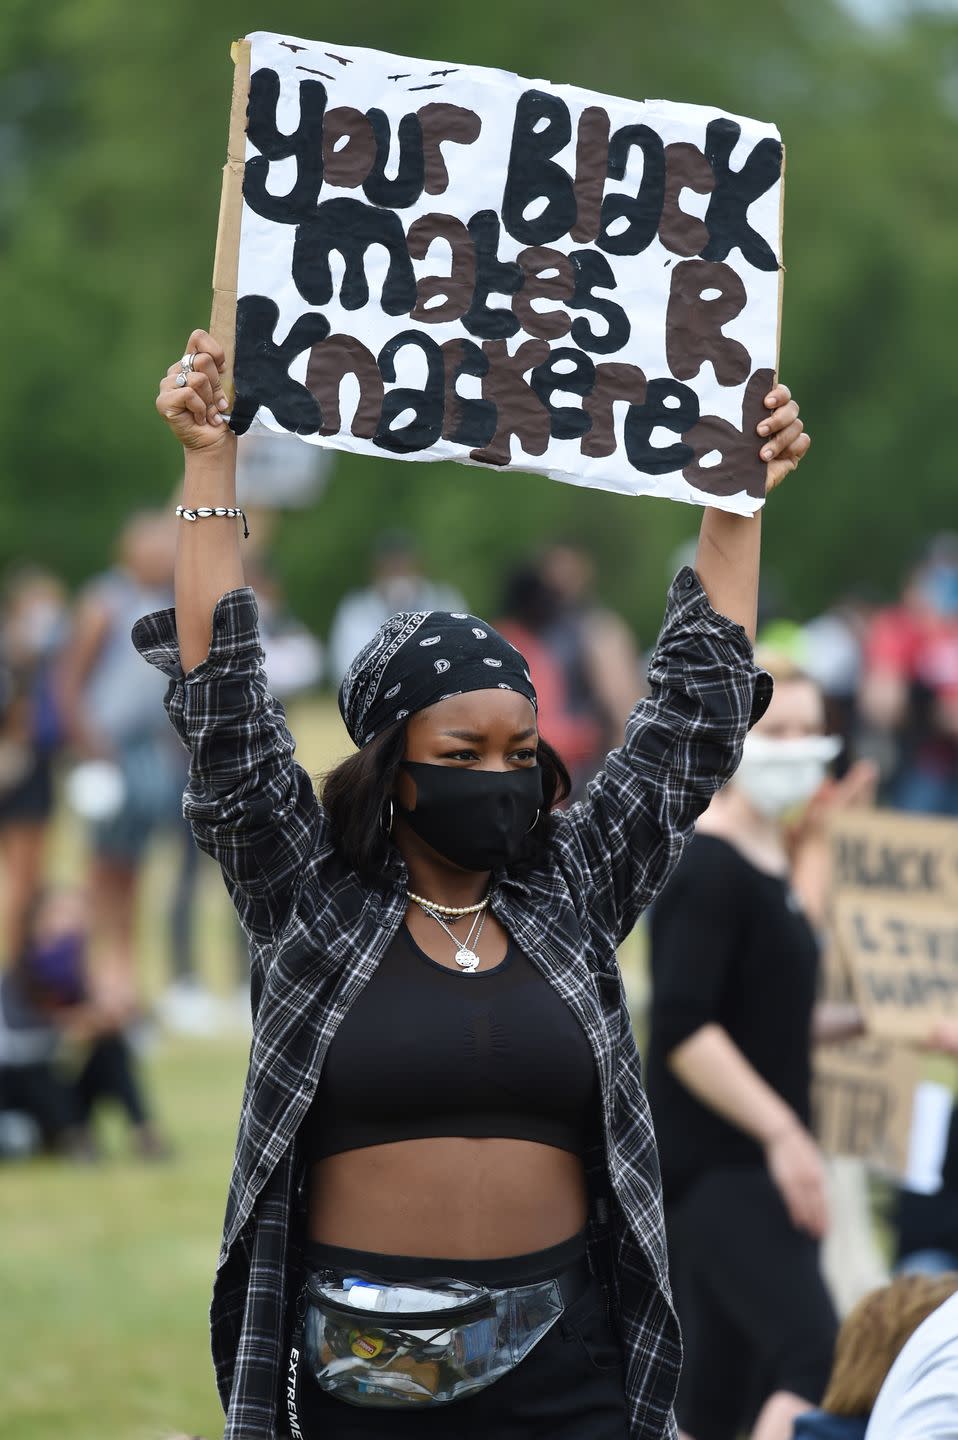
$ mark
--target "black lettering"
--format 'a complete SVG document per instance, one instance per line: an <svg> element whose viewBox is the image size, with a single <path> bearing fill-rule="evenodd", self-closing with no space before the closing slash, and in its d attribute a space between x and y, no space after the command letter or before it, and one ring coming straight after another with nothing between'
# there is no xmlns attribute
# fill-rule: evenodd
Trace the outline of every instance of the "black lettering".
<svg viewBox="0 0 958 1440"><path fill-rule="evenodd" d="M443 437L454 443L470 447L486 446L492 439L497 428L497 407L491 400L462 397L456 389L456 382L461 375L470 375L481 378L488 373L489 359L475 342L459 338L446 342L441 346L445 368L445 408L443 428Z"/></svg>
<svg viewBox="0 0 958 1440"><path fill-rule="evenodd" d="M444 405L444 367L442 349L432 338L418 331L407 330L392 338L383 348L378 358L379 367L384 380L392 384L396 379L395 357L400 350L408 346L419 348L427 359L427 381L424 390L401 387L386 393L383 403L381 417L374 443L382 448L395 453L407 453L428 448L438 440L442 432ZM392 428L393 421L408 409L413 409L415 418L397 429Z"/></svg>
<svg viewBox="0 0 958 1440"><path fill-rule="evenodd" d="M384 112L372 107L366 113L376 139L376 156L363 187L365 194L372 204L398 210L412 205L420 198L424 187L425 173L422 128L417 114L407 114L401 120L398 127L399 159L398 172L394 180L386 180L385 169L389 159L391 140L391 130L388 118Z"/></svg>
<svg viewBox="0 0 958 1440"><path fill-rule="evenodd" d="M781 175L783 149L780 142L767 137L757 143L739 171L733 171L728 167L731 153L741 134L741 127L731 119L722 118L711 121L707 127L705 153L715 175L716 184L705 215L705 225L709 233L709 243L701 252L702 259L724 261L733 248L739 248L745 260L761 270L772 271L779 269L779 263L767 242L748 222L747 212L752 203L776 183Z"/></svg>
<svg viewBox="0 0 958 1440"><path fill-rule="evenodd" d="M298 355L329 335L329 324L323 315L310 314L299 317L281 344L275 344L274 335L280 312L272 299L258 295L244 295L238 300L236 319L236 352L234 369L235 397L229 426L238 435L245 434L261 405L268 407L281 427L298 434L315 434L320 428L322 421L319 406L307 387L290 378L289 367Z"/></svg>
<svg viewBox="0 0 958 1440"><path fill-rule="evenodd" d="M574 290L567 302L569 308L589 310L605 319L609 328L606 336L597 335L587 320L581 317L574 320L571 329L571 338L580 349L594 353L609 354L622 349L630 337L631 325L625 310L613 300L595 297L592 291L596 288L615 290L616 279L609 263L603 255L593 249L573 250L569 257L573 268Z"/></svg>
<svg viewBox="0 0 958 1440"><path fill-rule="evenodd" d="M584 397L591 392L595 379L596 368L594 362L579 350L569 347L559 347L552 350L544 362L533 369L530 379L530 386L550 414L552 439L578 439L591 429L591 419L584 409L579 407L553 405L553 396L556 391L564 391Z"/></svg>
<svg viewBox="0 0 958 1440"><path fill-rule="evenodd" d="M576 198L572 178L551 158L569 143L572 131L569 110L558 96L533 90L524 93L517 102L502 208L502 221L508 233L523 244L537 246L551 243L567 233L575 224L577 212ZM544 198L547 204L534 218L525 218L525 211ZM547 124L540 130L535 129L543 119Z"/></svg>
<svg viewBox="0 0 958 1440"><path fill-rule="evenodd" d="M476 281L471 305L463 318L463 324L472 334L484 339L505 339L515 335L519 328L519 322L512 310L488 306L489 294L514 295L523 282L523 269L515 262L501 262L497 257L500 235L499 218L495 210L485 210L476 213L467 224L474 245L476 266Z"/></svg>
<svg viewBox="0 0 958 1440"><path fill-rule="evenodd" d="M658 426L683 435L695 425L699 416L699 403L695 392L689 387L671 379L658 378L648 381L647 397L643 405L631 405L626 416L624 432L626 454L632 467L647 474L659 475L680 469L691 460L693 452L689 445L681 442L662 448L653 446L650 441L653 430Z"/></svg>
<svg viewBox="0 0 958 1440"><path fill-rule="evenodd" d="M635 255L645 250L657 234L663 208L665 191L665 158L663 141L656 131L645 125L630 125L620 128L613 136L609 146L608 177L620 180L625 176L630 148L639 147L643 154L643 170L641 184L635 197L617 194L605 196L601 211L601 230L597 243L603 249L613 254ZM629 222L621 233L609 234L611 225L623 217Z"/></svg>
<svg viewBox="0 0 958 1440"><path fill-rule="evenodd" d="M416 281L401 223L397 215L390 210L375 208L355 199L344 197L322 202L311 219L298 227L294 246L292 276L298 290L309 305L322 306L332 300L333 290L329 256L334 249L343 256L345 268L339 296L345 310L359 310L370 300L365 268L365 254L370 245L381 244L389 251L389 264L382 292L382 310L389 315L407 315L416 303Z"/></svg>
<svg viewBox="0 0 958 1440"><path fill-rule="evenodd" d="M243 184L244 199L251 209L268 220L295 225L314 212L323 180L323 122L327 98L326 89L320 81L301 81L299 89L300 123L291 135L282 134L277 128L277 111L280 95L280 82L276 71L262 67L251 75L248 106L248 139L261 153L246 160ZM266 189L271 162L291 157L296 159L297 175L293 188L285 195L273 195Z"/></svg>

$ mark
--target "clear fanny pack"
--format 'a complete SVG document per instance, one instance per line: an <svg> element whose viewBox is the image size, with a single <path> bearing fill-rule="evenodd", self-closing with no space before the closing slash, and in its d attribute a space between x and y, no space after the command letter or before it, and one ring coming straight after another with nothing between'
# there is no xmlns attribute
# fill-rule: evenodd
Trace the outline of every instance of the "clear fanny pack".
<svg viewBox="0 0 958 1440"><path fill-rule="evenodd" d="M326 1391L355 1406L387 1408L443 1404L472 1395L512 1370L553 1326L565 1307L556 1279L506 1288L490 1288L453 1279L407 1283L389 1282L366 1275L319 1269L309 1274L301 1301L303 1330L301 1358L318 1384Z"/></svg>

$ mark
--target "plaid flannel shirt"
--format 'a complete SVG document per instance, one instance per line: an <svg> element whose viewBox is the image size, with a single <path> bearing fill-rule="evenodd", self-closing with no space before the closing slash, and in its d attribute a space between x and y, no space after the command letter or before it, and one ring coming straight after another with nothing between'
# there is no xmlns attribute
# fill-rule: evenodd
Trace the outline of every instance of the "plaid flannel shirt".
<svg viewBox="0 0 958 1440"><path fill-rule="evenodd" d="M185 678L180 667L173 610L138 621L133 640L141 654L171 677L165 703L173 724L192 755L183 808L200 846L217 859L251 945L254 1032L211 1310L212 1352L226 1419L224 1440L271 1440L282 1435L290 1311L301 1264L307 1177L297 1133L335 1031L403 923L406 871L397 853L378 890L363 886L338 856L310 778L297 763L282 708L268 693L253 594L245 588L224 596L215 608L209 656ZM772 682L755 667L746 631L713 611L694 572L686 567L671 586L663 628L649 668L651 695L635 706L622 747L612 752L584 802L558 814L548 860L520 878L497 874L491 909L577 1016L590 1042L600 1083L602 1131L586 1161L592 1200L588 1234L590 1257L608 1283L624 1353L631 1440L659 1440L676 1435L672 1407L682 1348L669 1288L658 1163L650 1116L616 959L617 947L665 883L698 816L738 764L746 729L767 707Z"/></svg>

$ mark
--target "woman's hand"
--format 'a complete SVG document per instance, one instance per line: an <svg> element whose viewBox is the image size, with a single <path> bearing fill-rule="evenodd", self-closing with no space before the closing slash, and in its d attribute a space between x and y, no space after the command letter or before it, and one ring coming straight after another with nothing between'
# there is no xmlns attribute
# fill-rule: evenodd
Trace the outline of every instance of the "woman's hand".
<svg viewBox="0 0 958 1440"><path fill-rule="evenodd" d="M820 1150L813 1138L797 1120L771 1139L765 1146L766 1161L769 1173L784 1202L793 1225L819 1240L825 1235L828 1225L825 1170Z"/></svg>
<svg viewBox="0 0 958 1440"><path fill-rule="evenodd" d="M220 376L225 368L225 354L222 348L206 331L196 330L190 336L184 354L194 354L192 369L187 373L185 385L177 385L176 380L183 372L180 360L171 366L161 384L155 407L187 450L206 451L223 444L230 433L222 415L229 407L221 385Z"/></svg>
<svg viewBox="0 0 958 1440"><path fill-rule="evenodd" d="M774 489L786 475L795 469L810 447L811 438L805 430L799 415L798 404L792 399L789 387L778 383L766 397L765 405L772 412L757 425L757 433L762 438L761 459L768 463L766 494Z"/></svg>

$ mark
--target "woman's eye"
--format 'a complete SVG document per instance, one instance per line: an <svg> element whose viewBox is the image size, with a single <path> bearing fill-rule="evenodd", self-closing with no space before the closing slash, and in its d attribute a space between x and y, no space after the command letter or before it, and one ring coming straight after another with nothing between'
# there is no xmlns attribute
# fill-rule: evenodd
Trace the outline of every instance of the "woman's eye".
<svg viewBox="0 0 958 1440"><path fill-rule="evenodd" d="M515 752L513 758L524 763L535 763L537 760L537 752L532 749L526 749Z"/></svg>
<svg viewBox="0 0 958 1440"><path fill-rule="evenodd" d="M442 757L449 759L460 761L472 761L478 758L475 752L470 750L461 750L454 752L448 752Z"/></svg>

